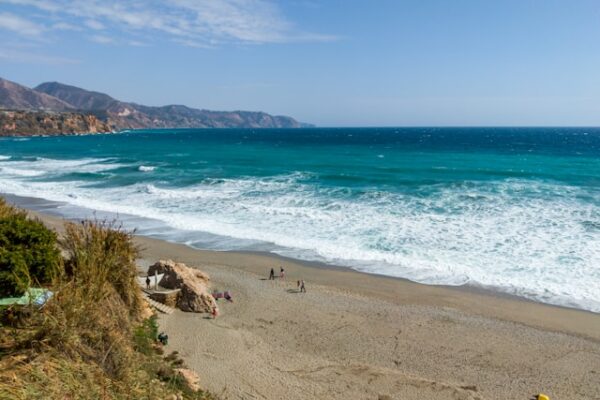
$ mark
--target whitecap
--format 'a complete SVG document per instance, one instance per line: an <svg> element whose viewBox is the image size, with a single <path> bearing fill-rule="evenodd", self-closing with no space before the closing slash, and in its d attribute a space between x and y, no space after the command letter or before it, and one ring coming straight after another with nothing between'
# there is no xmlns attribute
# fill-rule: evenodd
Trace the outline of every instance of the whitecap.
<svg viewBox="0 0 600 400"><path fill-rule="evenodd" d="M150 172L155 170L157 168L153 166L149 166L141 165L138 167L138 171L143 172Z"/></svg>
<svg viewBox="0 0 600 400"><path fill-rule="evenodd" d="M366 272L406 278L423 283L457 285L468 284L487 287L545 302L578 307L600 313L600 285L589 284L600 280L600 231L588 227L600 225L598 206L600 194L588 192L582 188L555 183L513 179L490 182L468 182L427 187L424 193L411 194L382 191L363 194L315 185L311 175L300 172L260 178L210 179L185 187L162 186L157 183L95 189L80 181L37 182L25 177L17 178L0 169L0 186L5 192L66 202L76 206L131 215L160 221L178 233L171 239L194 241L200 231L223 237L223 245L234 249L236 241L250 240L264 244L264 248L289 256L347 266ZM93 164L71 165L73 169L91 165L111 166L108 161L86 160Z"/></svg>

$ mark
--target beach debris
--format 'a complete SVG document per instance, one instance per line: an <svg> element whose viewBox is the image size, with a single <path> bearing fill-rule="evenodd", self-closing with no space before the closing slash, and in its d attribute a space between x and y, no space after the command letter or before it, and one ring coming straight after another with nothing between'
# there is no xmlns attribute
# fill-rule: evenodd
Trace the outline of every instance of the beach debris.
<svg viewBox="0 0 600 400"><path fill-rule="evenodd" d="M19 305L25 306L26 305L31 305L42 306L53 296L53 292L47 289L43 288L28 288L22 296L18 297L12 297L0 298L0 306Z"/></svg>
<svg viewBox="0 0 600 400"><path fill-rule="evenodd" d="M544 394L540 394L542 393L535 395L532 398L532 400L550 400L550 397Z"/></svg>
<svg viewBox="0 0 600 400"><path fill-rule="evenodd" d="M166 289L180 289L179 295L177 299L177 307L183 311L203 313L210 313L217 305L215 300L209 291L209 284L210 278L204 273L196 269L189 267L182 263L177 263L172 260L161 260L149 267L148 274L152 275L156 273L165 274L159 284Z"/></svg>

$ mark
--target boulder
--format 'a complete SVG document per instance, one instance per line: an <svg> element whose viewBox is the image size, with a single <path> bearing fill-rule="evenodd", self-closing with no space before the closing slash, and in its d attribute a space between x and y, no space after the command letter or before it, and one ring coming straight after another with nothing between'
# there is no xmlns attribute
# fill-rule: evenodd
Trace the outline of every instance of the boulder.
<svg viewBox="0 0 600 400"><path fill-rule="evenodd" d="M212 311L213 307L217 306L215 300L209 291L209 284L210 278L204 273L200 271L189 267L182 263L177 263L171 260L160 260L150 267L148 271L149 276L156 273L164 275L159 285L168 289L181 289L177 298L177 307L183 311L203 313Z"/></svg>
<svg viewBox="0 0 600 400"><path fill-rule="evenodd" d="M181 377L185 386L190 390L194 392L201 391L200 380L197 374L193 371L189 369L183 368L179 368L181 369L176 369L176 373Z"/></svg>

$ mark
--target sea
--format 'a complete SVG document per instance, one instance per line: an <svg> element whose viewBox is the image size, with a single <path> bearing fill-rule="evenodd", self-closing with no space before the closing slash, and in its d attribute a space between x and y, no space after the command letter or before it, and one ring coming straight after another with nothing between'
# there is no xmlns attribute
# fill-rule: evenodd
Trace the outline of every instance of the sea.
<svg viewBox="0 0 600 400"><path fill-rule="evenodd" d="M600 312L600 128L309 128L305 129L227 129L141 130L112 134L54 137L0 138L0 193L15 195L29 207L67 218L117 218L127 229L137 229L137 233L204 249L269 252L288 257L437 285L465 285L528 298L540 302Z"/></svg>

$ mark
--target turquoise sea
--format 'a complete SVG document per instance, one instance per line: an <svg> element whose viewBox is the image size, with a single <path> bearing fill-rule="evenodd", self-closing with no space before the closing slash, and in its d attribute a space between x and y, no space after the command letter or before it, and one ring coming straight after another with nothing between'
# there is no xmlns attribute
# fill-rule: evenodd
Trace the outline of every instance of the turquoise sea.
<svg viewBox="0 0 600 400"><path fill-rule="evenodd" d="M207 249L267 251L291 257L349 267L361 271L405 278L428 284L474 285L550 303L600 312L600 128L321 128L290 130L148 130L109 135L0 139L0 192L42 199L35 207L67 217L88 216L95 209L99 217L118 215L127 227L137 227L139 233Z"/></svg>

